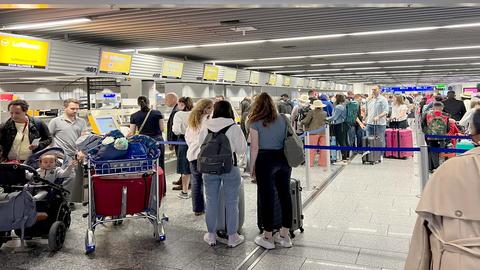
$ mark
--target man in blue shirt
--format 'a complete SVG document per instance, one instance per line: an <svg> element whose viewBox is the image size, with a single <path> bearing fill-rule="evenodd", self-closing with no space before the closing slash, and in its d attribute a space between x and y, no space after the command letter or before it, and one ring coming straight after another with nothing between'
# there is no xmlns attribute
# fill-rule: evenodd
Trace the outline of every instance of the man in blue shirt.
<svg viewBox="0 0 480 270"><path fill-rule="evenodd" d="M332 102L329 101L327 96L324 94L323 93L320 97L321 102L327 106L323 109L327 112L327 116L330 117L333 115L334 106L333 106Z"/></svg>
<svg viewBox="0 0 480 270"><path fill-rule="evenodd" d="M371 98L367 101L366 108L366 112L367 136L375 136L379 137L381 143L381 147L385 147L386 143L385 138L385 132L387 124L386 118L389 111L389 107L387 99L381 95L381 88L376 84L372 89L372 94Z"/></svg>

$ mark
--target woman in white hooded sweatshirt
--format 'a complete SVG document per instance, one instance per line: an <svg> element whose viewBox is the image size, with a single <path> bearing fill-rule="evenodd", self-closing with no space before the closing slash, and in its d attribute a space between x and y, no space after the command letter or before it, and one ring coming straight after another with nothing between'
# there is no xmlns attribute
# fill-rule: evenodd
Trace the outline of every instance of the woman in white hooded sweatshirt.
<svg viewBox="0 0 480 270"><path fill-rule="evenodd" d="M224 196L226 211L226 221L229 247L234 247L244 242L244 236L238 234L238 228L239 212L238 205L241 180L240 170L237 166L233 166L230 172L221 175L203 174L203 179L205 188L206 206L206 222L208 231L204 236L204 241L211 246L216 245L216 233L219 208L219 193L221 184L223 184ZM229 141L233 154L242 155L246 153L247 146L245 137L239 125L235 124L233 111L229 102L225 101L219 101L215 103L212 118L207 120L200 131L199 138L199 142L203 142L207 136L208 132L218 132L223 129L229 127L225 134Z"/></svg>
<svg viewBox="0 0 480 270"><path fill-rule="evenodd" d="M185 135L185 139L188 145L187 158L190 164L191 176L191 185L192 205L193 211L197 217L201 215L205 212L203 181L202 175L197 168L197 159L200 151L200 147L203 141L199 141L199 135L202 127L213 111L213 101L209 99L201 99L196 103L189 116L188 121L188 126Z"/></svg>

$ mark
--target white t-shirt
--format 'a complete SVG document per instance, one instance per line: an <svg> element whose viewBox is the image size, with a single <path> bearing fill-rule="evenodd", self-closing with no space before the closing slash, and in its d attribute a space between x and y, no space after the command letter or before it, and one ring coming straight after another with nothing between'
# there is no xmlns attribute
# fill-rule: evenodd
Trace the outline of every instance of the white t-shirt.
<svg viewBox="0 0 480 270"><path fill-rule="evenodd" d="M398 121L402 121L407 120L408 114L408 106L404 104L400 105L393 105L392 108L392 112L391 119L395 119ZM404 112L404 115L401 115L402 112Z"/></svg>
<svg viewBox="0 0 480 270"><path fill-rule="evenodd" d="M191 111L177 111L174 116L172 130L176 135L185 135L188 125L188 120L190 112Z"/></svg>
<svg viewBox="0 0 480 270"><path fill-rule="evenodd" d="M29 149L30 144L28 123L17 123L15 122L17 133L14 140L10 151L8 155L8 159L11 160L27 160L33 152Z"/></svg>

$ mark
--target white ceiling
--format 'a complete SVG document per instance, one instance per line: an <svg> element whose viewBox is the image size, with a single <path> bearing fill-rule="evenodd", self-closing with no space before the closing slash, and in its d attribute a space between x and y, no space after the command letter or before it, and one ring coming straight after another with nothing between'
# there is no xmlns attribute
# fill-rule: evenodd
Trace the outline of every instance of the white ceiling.
<svg viewBox="0 0 480 270"><path fill-rule="evenodd" d="M444 7L409 8L345 7L323 8L146 8L113 9L103 8L47 9L25 10L0 10L0 25L58 20L88 16L93 22L38 30L18 31L14 33L54 39L66 39L75 42L103 45L120 49L132 48L165 47L286 38L386 30L471 23L480 23L480 8L452 6ZM202 61L255 59L319 55L328 55L314 58L244 61L233 61L221 64L241 67L280 66L261 70L282 72L290 75L314 74L321 79L348 82L370 81L379 83L468 81L480 79L480 52L480 26L468 28L446 29L419 32L341 37L337 38L276 42L266 42L258 44L163 50L159 52L142 52L154 54L181 57ZM458 50L442 50L407 53L364 54L370 52L415 49L427 49L457 47L462 46L479 46L475 48ZM249 26L257 28L244 36L230 28ZM381 61L410 59L428 59L424 61L386 63ZM364 53L360 55L327 56L331 54L343 54ZM439 59L437 58L479 57L470 59ZM227 23L238 19L236 24Z"/></svg>

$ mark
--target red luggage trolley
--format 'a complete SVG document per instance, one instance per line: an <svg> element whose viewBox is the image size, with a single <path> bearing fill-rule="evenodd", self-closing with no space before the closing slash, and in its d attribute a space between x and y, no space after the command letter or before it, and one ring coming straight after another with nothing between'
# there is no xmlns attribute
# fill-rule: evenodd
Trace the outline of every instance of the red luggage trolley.
<svg viewBox="0 0 480 270"><path fill-rule="evenodd" d="M163 242L166 238L164 227L164 222L168 222L168 218L163 212L163 207L161 203L165 189L163 179L164 175L163 171L158 165L158 158L152 159L139 159L117 160L100 161L88 158L88 213L83 216L87 218L88 226L85 241L85 246L86 254L94 253L96 244L94 234L96 226L110 222L116 224L120 224L127 219L148 219L153 225L154 232L153 235L156 240Z"/></svg>

